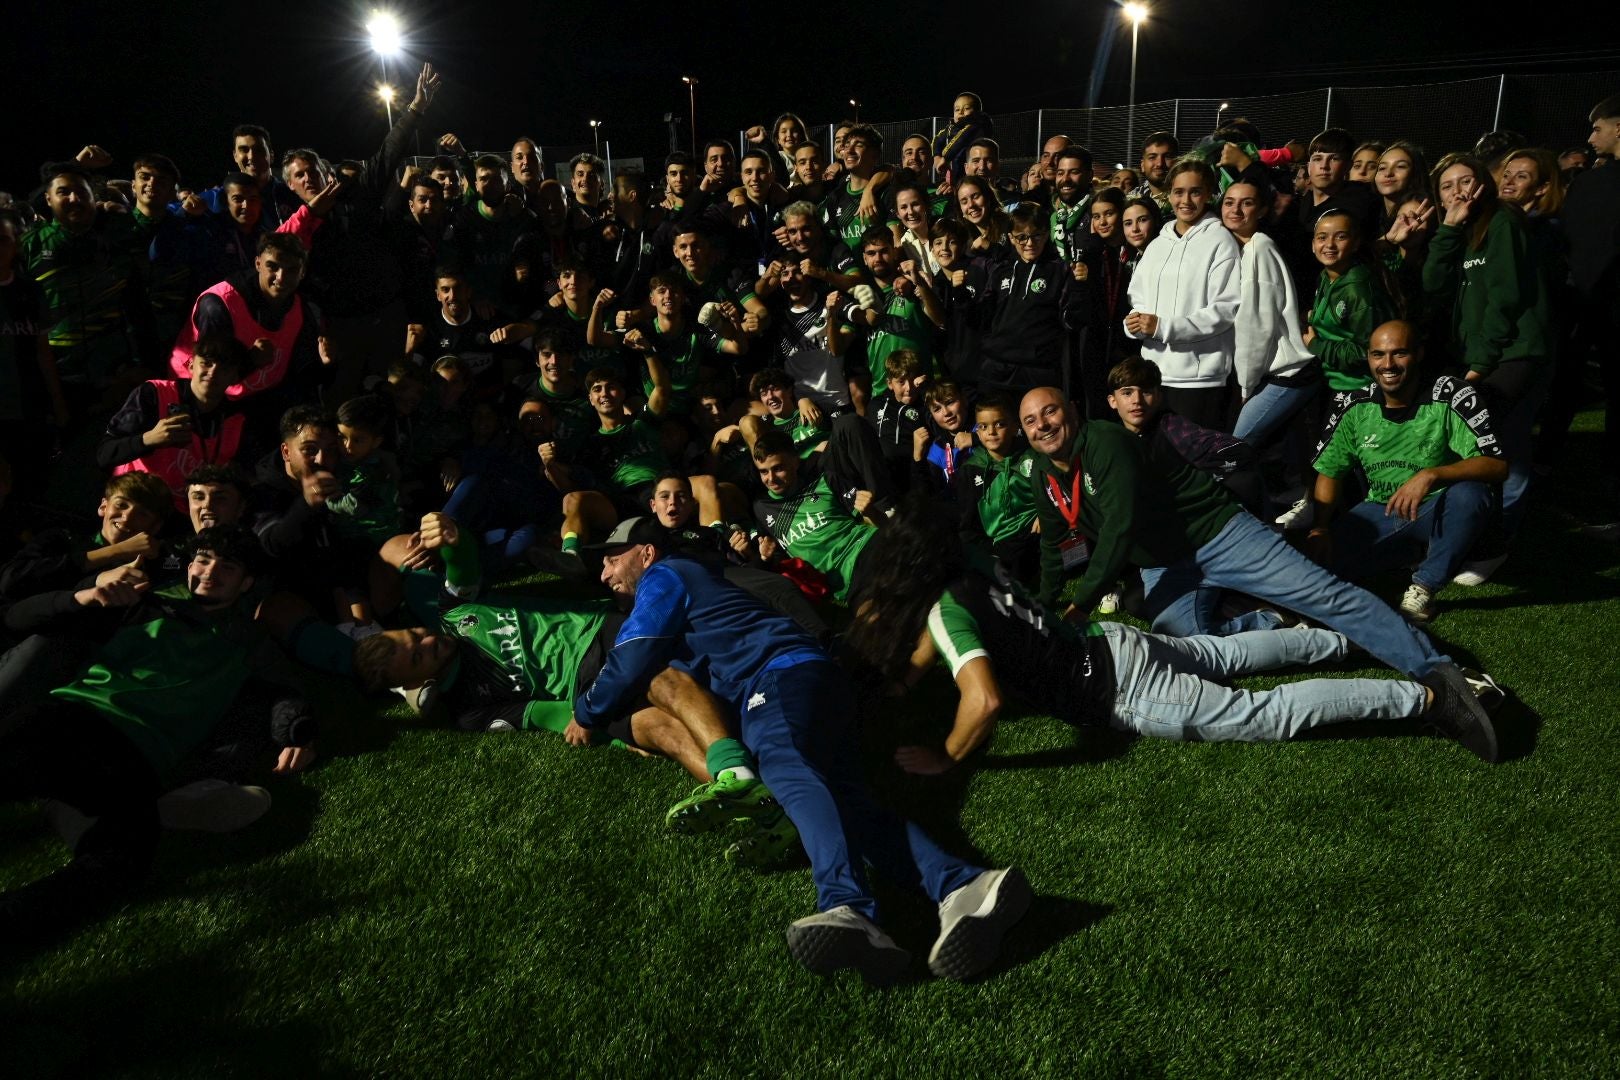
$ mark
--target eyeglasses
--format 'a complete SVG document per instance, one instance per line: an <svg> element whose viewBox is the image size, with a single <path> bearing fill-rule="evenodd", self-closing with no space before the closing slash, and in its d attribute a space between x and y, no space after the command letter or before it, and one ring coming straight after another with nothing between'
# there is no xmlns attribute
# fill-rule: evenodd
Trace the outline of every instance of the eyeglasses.
<svg viewBox="0 0 1620 1080"><path fill-rule="evenodd" d="M1011 241L1019 244L1034 243L1044 238L1040 233L1014 233L1010 235Z"/></svg>

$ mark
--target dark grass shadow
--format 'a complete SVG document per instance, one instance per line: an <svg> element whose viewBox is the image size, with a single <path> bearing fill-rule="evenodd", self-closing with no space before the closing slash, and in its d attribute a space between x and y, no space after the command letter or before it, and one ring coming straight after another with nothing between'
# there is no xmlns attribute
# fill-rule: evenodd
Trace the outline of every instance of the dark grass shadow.
<svg viewBox="0 0 1620 1080"><path fill-rule="evenodd" d="M991 966L970 981L976 982L991 979L1002 973L1035 960L1067 938L1095 926L1114 911L1113 905L1092 903L1064 896L1036 894L1023 918L1007 932L997 959ZM926 966L926 958L939 932L938 907L918 893L878 885L876 891L884 930L900 945L912 954L913 962L904 985L916 985L934 981Z"/></svg>
<svg viewBox="0 0 1620 1080"><path fill-rule="evenodd" d="M14 1076L219 1075L258 1077L352 1075L333 1067L325 1051L326 1034L314 1020L298 1018L267 1024L244 1020L239 1012L253 993L253 977L233 962L228 946L216 948L104 979L89 986L6 1003L7 1057Z"/></svg>

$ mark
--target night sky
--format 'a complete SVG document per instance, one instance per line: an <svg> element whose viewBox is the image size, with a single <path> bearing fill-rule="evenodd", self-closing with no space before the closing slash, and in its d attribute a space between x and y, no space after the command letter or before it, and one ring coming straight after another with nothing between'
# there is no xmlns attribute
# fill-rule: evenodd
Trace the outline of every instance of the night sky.
<svg viewBox="0 0 1620 1080"><path fill-rule="evenodd" d="M990 112L1085 104L1102 28L1121 24L1113 3L1032 0L1016 5L857 2L649 4L463 3L423 0L393 7L407 29L408 61L393 61L390 79L408 98L419 61L434 61L446 79L424 131L423 149L443 131L455 131L471 147L504 150L520 132L552 146L590 144L589 118L600 118L617 157L667 149L663 112L687 113L683 73L698 77L698 135L727 134L791 108L813 124L842 116L855 96L866 118L887 121L947 112L958 89L976 89ZM11 104L0 186L22 195L34 185L38 165L94 141L115 152L119 176L137 151L154 150L174 156L191 184L213 184L228 166L228 131L238 121L268 126L277 152L308 144L332 159L372 153L384 133L383 108L372 93L380 74L362 28L372 5L292 0L260 5L168 0L151 5L63 0L11 5L3 37ZM1589 47L1590 31L1574 18L1541 23L1530 36L1489 22L1478 5L1159 0L1142 32L1137 99L1281 92L1325 85L1406 83L1495 72L1569 70L1543 53L1536 67L1501 67L1503 53ZM1115 40L1098 104L1124 104L1128 84L1129 30ZM1473 69L1417 69L1430 49L1482 61ZM1586 58L1584 68L1620 69L1620 49Z"/></svg>

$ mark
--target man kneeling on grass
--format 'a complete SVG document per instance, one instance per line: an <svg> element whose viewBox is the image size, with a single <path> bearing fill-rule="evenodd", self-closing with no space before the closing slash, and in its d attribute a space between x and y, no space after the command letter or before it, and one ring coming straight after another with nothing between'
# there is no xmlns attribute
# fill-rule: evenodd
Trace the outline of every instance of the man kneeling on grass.
<svg viewBox="0 0 1620 1080"><path fill-rule="evenodd" d="M980 564L971 559L950 527L916 510L897 515L870 544L866 576L850 602L857 619L846 640L850 650L886 674L913 685L940 659L948 665L961 693L954 722L942 748L903 745L896 752L897 764L911 773L940 774L952 768L988 742L994 731L1005 691L1026 706L1072 723L1183 741L1278 741L1320 725L1359 719L1421 719L1486 761L1499 761L1496 731L1472 685L1450 664L1421 679L1315 679L1283 684L1265 692L1234 689L1216 680L1345 658L1350 642L1333 630L1300 627L1178 638L1146 633L1118 623L1061 620L1048 612L997 564Z"/></svg>
<svg viewBox="0 0 1620 1080"><path fill-rule="evenodd" d="M455 521L443 513L429 513L414 536L383 551L413 569L436 554L444 563L445 575L437 600L436 625L384 631L356 645L352 667L366 689L397 688L418 712L448 712L462 730L495 733L537 728L562 733L572 746L616 740L633 749L671 757L705 783L731 770L738 776L729 800L739 814L774 811L776 802L753 775L751 755L726 732L725 717L717 702L682 671L663 671L654 682L661 707L626 708L588 732L572 719L572 697L594 678L625 619L610 599L584 600L502 593L482 598L475 540L465 539ZM684 801L670 811L670 826L682 830Z"/></svg>
<svg viewBox="0 0 1620 1080"><path fill-rule="evenodd" d="M877 905L865 874L868 862L896 883L920 888L939 904L941 930L927 962L933 974L959 980L981 972L994 961L1003 933L1023 915L1031 899L1028 883L1017 870L987 870L945 853L917 825L903 821L874 803L860 776L854 700L845 672L790 620L723 579L718 570L671 551L669 533L649 517L623 521L603 544L603 581L619 595L635 598L633 609L594 682L576 699L575 716L589 729L606 724L667 664L706 672L712 690L739 715L742 740L757 756L763 780L776 792L810 858L819 912L790 924L786 938L793 957L823 976L850 966L874 983L892 982L904 973L911 958L877 924ZM725 787L717 782L711 800L692 802L693 817L721 816Z"/></svg>

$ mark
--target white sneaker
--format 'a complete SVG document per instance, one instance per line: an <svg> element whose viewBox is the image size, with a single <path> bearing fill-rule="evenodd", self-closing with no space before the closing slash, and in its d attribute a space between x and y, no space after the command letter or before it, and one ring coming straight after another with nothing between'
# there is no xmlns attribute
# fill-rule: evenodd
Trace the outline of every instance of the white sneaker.
<svg viewBox="0 0 1620 1080"><path fill-rule="evenodd" d="M222 833L237 831L258 820L269 810L271 803L270 793L262 787L239 785L216 779L204 779L168 792L159 798L157 805L163 826L170 829Z"/></svg>
<svg viewBox="0 0 1620 1080"><path fill-rule="evenodd" d="M1100 614L1108 615L1116 613L1119 609L1121 604L1121 594L1115 590L1106 594L1098 604L1098 610Z"/></svg>
<svg viewBox="0 0 1620 1080"><path fill-rule="evenodd" d="M1422 625L1431 621L1435 613L1431 590L1414 581L1406 591L1399 605L1399 613L1412 623Z"/></svg>
<svg viewBox="0 0 1620 1080"><path fill-rule="evenodd" d="M1509 555L1505 553L1499 556L1465 563L1452 580L1454 584L1470 587L1477 587L1485 583L1507 559Z"/></svg>
<svg viewBox="0 0 1620 1080"><path fill-rule="evenodd" d="M1299 499L1286 511L1275 519L1275 524L1282 527L1284 531L1294 531L1308 529L1314 522L1314 506L1308 496Z"/></svg>
<svg viewBox="0 0 1620 1080"><path fill-rule="evenodd" d="M995 961L1003 934L1026 913L1032 898L1032 891L1025 876L1015 868L985 871L968 884L950 893L939 905L941 930L928 958L929 970L937 976L957 980L967 979L981 972Z"/></svg>
<svg viewBox="0 0 1620 1080"><path fill-rule="evenodd" d="M79 839L98 819L86 815L74 807L56 799L47 799L40 802L40 806L45 814L49 826L70 849L75 847Z"/></svg>
<svg viewBox="0 0 1620 1080"><path fill-rule="evenodd" d="M794 921L787 929L787 942L791 954L809 970L819 975L828 976L843 968L856 968L869 983L882 985L894 982L903 974L910 962L910 955L896 944L881 928L847 904Z"/></svg>

